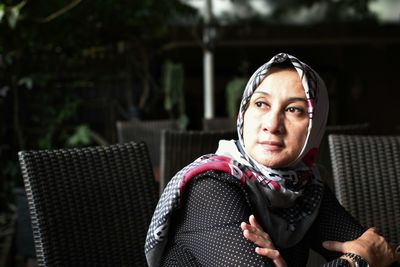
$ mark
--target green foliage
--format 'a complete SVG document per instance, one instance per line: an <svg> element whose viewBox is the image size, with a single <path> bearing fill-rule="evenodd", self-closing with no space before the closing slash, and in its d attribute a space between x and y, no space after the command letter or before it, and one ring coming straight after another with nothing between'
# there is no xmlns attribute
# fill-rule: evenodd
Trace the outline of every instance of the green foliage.
<svg viewBox="0 0 400 267"><path fill-rule="evenodd" d="M4 3L0 3L0 24L1 22L4 17L7 21L8 25L11 29L15 28L17 23L20 18L21 9L24 7L27 1L26 0L14 5L10 6L6 6Z"/></svg>
<svg viewBox="0 0 400 267"><path fill-rule="evenodd" d="M181 64L174 63L170 61L166 61L164 68L164 89L165 95L164 102L164 106L166 110L171 111L173 110L174 106L179 106L179 112L184 112L183 108L184 108L183 82L184 76L184 72L183 65Z"/></svg>
<svg viewBox="0 0 400 267"><path fill-rule="evenodd" d="M92 1L73 0L69 2L58 0L48 1L38 0L36 1L28 1L24 7L18 5L19 8L4 8L8 10L14 10L16 14L10 12L8 17L18 23L19 27L15 29L19 33L15 41L19 43L18 47L22 47L24 40L27 47L35 48L46 47L52 49L59 47L64 50L81 49L85 47L114 44L119 41L144 42L154 46L154 40L163 37L167 34L170 20L177 15L185 13L195 14L193 10L176 0L160 1L153 0L139 1L114 1L110 0Z"/></svg>
<svg viewBox="0 0 400 267"><path fill-rule="evenodd" d="M76 127L75 132L74 134L67 139L67 145L71 147L84 146L88 145L92 143L92 137L90 128L86 125L80 125Z"/></svg>
<svg viewBox="0 0 400 267"><path fill-rule="evenodd" d="M1 3L0 4L0 24L4 16L5 12L5 4Z"/></svg>
<svg viewBox="0 0 400 267"><path fill-rule="evenodd" d="M170 114L170 118L177 119L180 129L186 129L189 122L188 118L185 111L185 99L183 87L184 79L184 69L182 64L178 63L174 63L170 61L166 61L164 65L164 74L163 83L165 96L164 99L164 107Z"/></svg>
<svg viewBox="0 0 400 267"><path fill-rule="evenodd" d="M19 79L17 84L20 86L22 86L28 89L32 89L33 85L33 79L30 77L23 77Z"/></svg>
<svg viewBox="0 0 400 267"><path fill-rule="evenodd" d="M265 0L273 7L272 17L280 22L284 22L285 18L288 18L288 16L293 15L300 10L305 9L310 9L314 7L318 7L318 15L321 16L320 22L355 22L376 21L376 16L369 10L368 6L369 2L376 1L374 0L323 0Z"/></svg>
<svg viewBox="0 0 400 267"><path fill-rule="evenodd" d="M241 25L244 23L248 25L255 24L255 25L264 24L280 24L278 25L295 23L308 24L353 23L365 22L376 23L377 19L376 15L369 8L369 3L378 0L263 0L265 8L269 14L265 14L250 4L257 1L241 0L231 0L235 6L234 10L240 10L240 12L225 12L221 18L221 20L233 25Z"/></svg>
<svg viewBox="0 0 400 267"><path fill-rule="evenodd" d="M143 64L143 60L148 60L162 44L162 39L167 37L170 21L183 14L194 16L197 12L176 0L161 1L157 0L133 1L129 0L115 1L110 0L94 1L70 0L34 1L22 0L2 0L0 4L0 150L0 202L10 196L11 188L21 181L17 159L17 152L24 149L46 149L64 146L78 146L96 143L106 144L102 134L95 133L88 125L77 117L81 109L86 106L91 99L82 98L87 90L92 90L96 82L109 82L121 75L116 68L124 68L128 71L136 73L139 78L151 77L149 64ZM130 60L133 67L121 66L109 66L93 70L89 68L91 60L108 56L111 50L121 54L125 53ZM97 96L104 98L108 96Z"/></svg>
<svg viewBox="0 0 400 267"><path fill-rule="evenodd" d="M70 134L70 130L66 126L66 122L75 116L77 113L78 108L81 102L79 99L73 98L66 98L61 109L51 106L37 106L41 108L36 112L36 116L33 118L36 120L36 124L43 125L43 129L45 129L45 133L43 137L39 137L38 142L38 147L42 149L51 149L56 147L61 144L63 144Z"/></svg>
<svg viewBox="0 0 400 267"><path fill-rule="evenodd" d="M238 110L239 110L241 98L243 93L243 87L244 89L249 78L245 77L235 77L233 80L229 81L229 82L226 87L225 92L227 103L226 109L228 116L232 118L236 118Z"/></svg>
<svg viewBox="0 0 400 267"><path fill-rule="evenodd" d="M20 174L19 165L16 161L8 160L1 165L3 165L1 171L3 176L15 177ZM8 192L8 193L13 191L12 190L17 184L16 185L17 180L4 180L2 186L5 190L4 191L0 191L0 194L4 194ZM1 197L0 195L0 199L4 199L11 196L7 195L2 195Z"/></svg>

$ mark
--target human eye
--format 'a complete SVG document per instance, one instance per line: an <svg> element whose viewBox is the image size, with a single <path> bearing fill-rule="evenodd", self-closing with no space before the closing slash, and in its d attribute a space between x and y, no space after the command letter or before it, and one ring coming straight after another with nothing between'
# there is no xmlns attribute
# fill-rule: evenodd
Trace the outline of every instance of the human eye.
<svg viewBox="0 0 400 267"><path fill-rule="evenodd" d="M300 115L304 114L305 110L303 108L294 106L289 106L291 107L288 107L284 110L287 112L292 113L298 115Z"/></svg>
<svg viewBox="0 0 400 267"><path fill-rule="evenodd" d="M254 103L256 107L261 108L266 108L268 107L268 103L264 101L260 100L256 101L254 102L256 103Z"/></svg>

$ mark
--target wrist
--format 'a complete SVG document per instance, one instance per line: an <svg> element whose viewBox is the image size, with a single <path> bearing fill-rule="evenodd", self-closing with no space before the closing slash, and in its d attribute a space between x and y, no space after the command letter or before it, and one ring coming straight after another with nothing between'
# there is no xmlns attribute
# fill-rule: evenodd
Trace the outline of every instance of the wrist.
<svg viewBox="0 0 400 267"><path fill-rule="evenodd" d="M348 257L343 255L343 256L340 257L340 259L344 262L343 265L340 266L351 267L355 267L355 263L352 259Z"/></svg>
<svg viewBox="0 0 400 267"><path fill-rule="evenodd" d="M358 255L353 253L346 253L341 256L341 259L348 261L351 266L354 267L370 267L368 263L365 259Z"/></svg>

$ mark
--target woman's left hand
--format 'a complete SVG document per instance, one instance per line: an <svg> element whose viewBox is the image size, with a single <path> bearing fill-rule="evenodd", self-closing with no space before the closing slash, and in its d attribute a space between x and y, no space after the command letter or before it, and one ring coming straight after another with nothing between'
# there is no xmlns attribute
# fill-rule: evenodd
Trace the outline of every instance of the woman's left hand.
<svg viewBox="0 0 400 267"><path fill-rule="evenodd" d="M368 262L371 267L378 266L388 266L392 263L396 261L400 262L400 255L378 232L375 228L369 228L358 238L354 240L345 242L331 241L326 241L322 243L324 247L329 250L345 253L347 252L356 254L364 258Z"/></svg>
<svg viewBox="0 0 400 267"><path fill-rule="evenodd" d="M269 258L272 260L276 267L288 267L285 261L278 250L274 246L271 240L269 235L265 232L257 222L253 214L249 218L250 225L243 221L241 224L241 228L243 232L244 237L258 246L255 251L258 254Z"/></svg>

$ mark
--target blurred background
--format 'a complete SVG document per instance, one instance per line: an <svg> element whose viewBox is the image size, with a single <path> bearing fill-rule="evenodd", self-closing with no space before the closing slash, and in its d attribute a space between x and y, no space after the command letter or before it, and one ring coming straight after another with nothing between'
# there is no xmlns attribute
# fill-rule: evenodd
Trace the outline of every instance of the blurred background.
<svg viewBox="0 0 400 267"><path fill-rule="evenodd" d="M395 134L400 132L399 106L400 88L400 1L392 0L146 0L113 1L55 0L50 1L0 0L0 247L0 257L10 266L28 266L31 256L18 251L15 236L15 229L10 229L18 207L18 190L23 184L19 168L17 151L32 149L49 149L118 143L116 121L173 119L177 121L180 129L201 130L203 118L235 117L237 104L245 82L256 68L281 51L298 57L319 72L327 84L330 98L329 125L366 124L376 133Z"/></svg>

